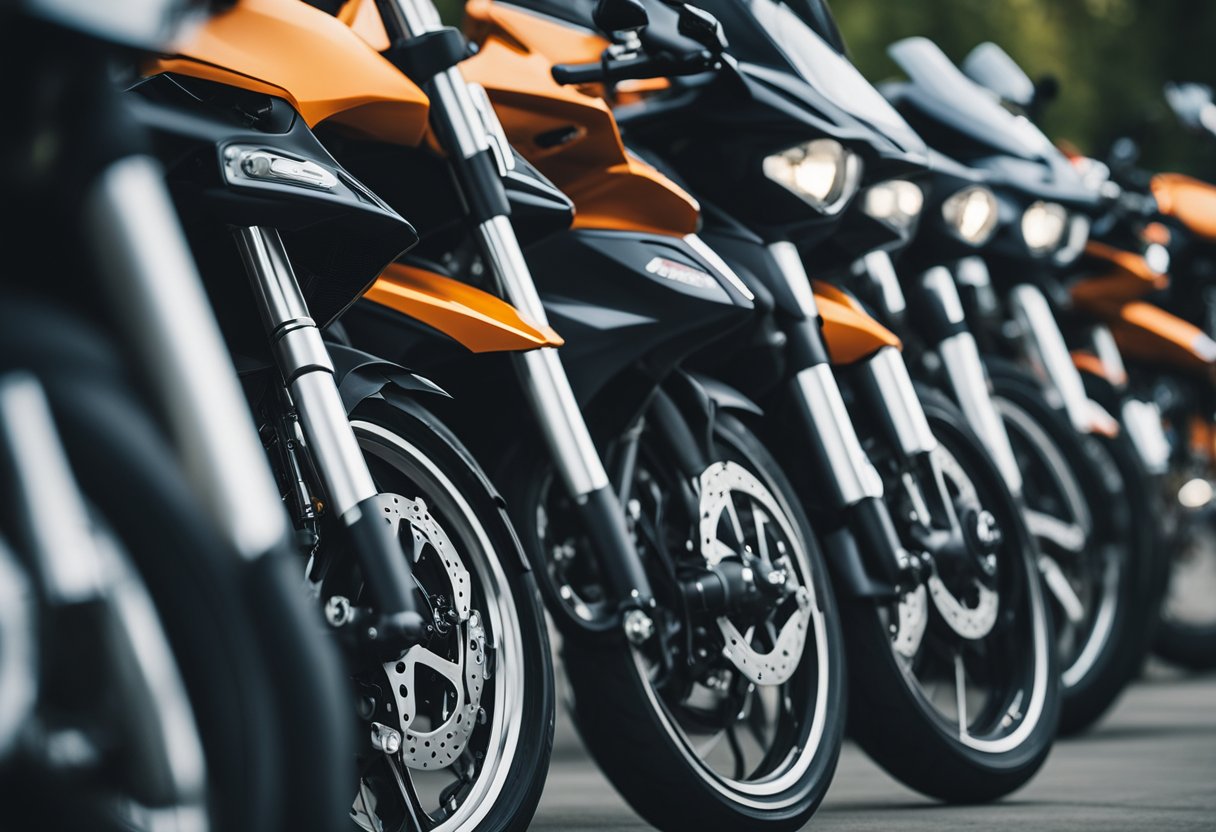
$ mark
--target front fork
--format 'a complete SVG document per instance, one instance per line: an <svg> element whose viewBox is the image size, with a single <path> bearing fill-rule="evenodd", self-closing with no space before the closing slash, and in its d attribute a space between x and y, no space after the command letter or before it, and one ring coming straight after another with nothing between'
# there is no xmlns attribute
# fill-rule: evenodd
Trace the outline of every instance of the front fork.
<svg viewBox="0 0 1216 832"><path fill-rule="evenodd" d="M891 595L906 581L907 571L915 564L901 543L884 497L883 481L861 444L835 376L820 325L820 316L809 278L793 245L775 242L769 249L800 308L802 319L788 328L787 335L790 352L802 367L793 380L791 394L819 465L825 470L832 507L844 517L844 530L825 536L827 549L854 595L879 597ZM875 379L874 389L882 399L875 404L885 414L900 449L926 455L936 445L899 353L893 349L880 350L881 360L870 360L865 371Z"/></svg>
<svg viewBox="0 0 1216 832"><path fill-rule="evenodd" d="M967 329L963 306L952 274L945 267L933 267L919 276L916 285L924 324L922 331L939 354L954 396L967 421L991 455L1011 492L1016 496L1021 496L1023 484L1021 473L1003 420L995 407L989 383L974 336Z"/></svg>
<svg viewBox="0 0 1216 832"><path fill-rule="evenodd" d="M339 519L354 549L379 618L361 635L393 652L413 642L421 635L423 622L416 609L413 580L394 526L382 522L385 498L378 491L354 433L338 389L331 360L318 327L311 318L278 231L270 228L245 226L234 233L271 343L274 360L296 413L316 471L329 501L329 510Z"/></svg>
<svg viewBox="0 0 1216 832"><path fill-rule="evenodd" d="M555 351L545 348L515 355L515 366L562 482L575 502L596 549L607 581L625 613L626 632L635 642L648 638L652 625L641 611L654 606L653 594L642 563L626 525L626 517L580 411L563 364ZM457 65L437 73L426 85L436 134L450 159L473 220L478 243L507 300L538 324L547 325L546 312L510 221L508 202L501 174L513 165L501 126L479 87L467 83ZM409 41L438 30L441 24L431 0L387 0L382 4L392 25Z"/></svg>

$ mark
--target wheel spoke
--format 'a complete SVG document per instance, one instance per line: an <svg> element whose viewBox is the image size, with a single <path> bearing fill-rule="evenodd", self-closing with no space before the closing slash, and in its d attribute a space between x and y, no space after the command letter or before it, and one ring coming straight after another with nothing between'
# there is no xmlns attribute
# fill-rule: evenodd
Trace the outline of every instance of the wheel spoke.
<svg viewBox="0 0 1216 832"><path fill-rule="evenodd" d="M738 780L742 780L746 770L743 750L736 734L736 729L737 723L732 722L725 732L732 755L734 768L733 771L733 779Z"/></svg>
<svg viewBox="0 0 1216 832"><path fill-rule="evenodd" d="M434 823L422 805L408 770L403 771L401 765L394 759L386 758L385 761L391 771L401 793L404 798L405 807L412 823L412 828L418 832L426 832L434 827Z"/></svg>
<svg viewBox="0 0 1216 832"><path fill-rule="evenodd" d="M960 736L966 736L968 723L967 718L966 691L966 677L963 657L961 649L954 654L954 660L956 695Z"/></svg>
<svg viewBox="0 0 1216 832"><path fill-rule="evenodd" d="M1070 623L1075 625L1081 623L1084 618L1084 606L1056 561L1046 555L1039 557L1039 568L1050 591L1060 605Z"/></svg>
<svg viewBox="0 0 1216 832"><path fill-rule="evenodd" d="M757 539L757 556L766 563L771 563L768 547L768 542L765 528L768 522L766 516L757 503L752 502L752 517Z"/></svg>
<svg viewBox="0 0 1216 832"><path fill-rule="evenodd" d="M1024 513L1029 530L1035 537L1050 543L1064 551L1075 554L1082 552L1085 547L1087 537L1084 529L1078 524L1068 522L1047 513L1027 508Z"/></svg>

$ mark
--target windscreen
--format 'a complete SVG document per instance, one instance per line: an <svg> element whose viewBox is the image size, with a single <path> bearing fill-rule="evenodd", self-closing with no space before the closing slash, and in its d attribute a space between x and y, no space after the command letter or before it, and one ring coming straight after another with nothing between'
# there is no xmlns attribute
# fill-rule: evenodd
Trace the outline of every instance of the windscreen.
<svg viewBox="0 0 1216 832"><path fill-rule="evenodd" d="M787 3L776 0L750 0L749 5L752 13L800 75L819 92L844 111L869 125L906 150L923 148L923 142L898 113L845 56L836 50L815 31Z"/></svg>
<svg viewBox="0 0 1216 832"><path fill-rule="evenodd" d="M910 38L894 43L888 53L908 76L919 93L936 108L934 114L949 117L954 127L973 136L978 140L1022 158L1037 160L1050 156L1055 150L1050 142L1033 123L1006 110L999 104L994 95L966 77L934 43L924 38Z"/></svg>

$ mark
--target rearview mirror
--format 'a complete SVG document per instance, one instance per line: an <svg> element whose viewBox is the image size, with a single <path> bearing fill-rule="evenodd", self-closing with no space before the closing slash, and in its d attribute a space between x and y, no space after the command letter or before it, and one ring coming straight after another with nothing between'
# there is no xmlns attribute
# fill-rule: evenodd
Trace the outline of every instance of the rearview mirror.
<svg viewBox="0 0 1216 832"><path fill-rule="evenodd" d="M728 43L719 20L711 13L684 2L679 8L678 29L680 34L694 41L716 55L720 54L727 49Z"/></svg>
<svg viewBox="0 0 1216 832"><path fill-rule="evenodd" d="M600 31L608 34L625 33L633 33L645 28L649 22L647 10L641 0L599 0L593 12L593 22Z"/></svg>
<svg viewBox="0 0 1216 832"><path fill-rule="evenodd" d="M972 81L996 94L1001 99L1024 109L1030 109L1036 100L1036 87L1034 83L1014 60L1000 47L993 43L987 42L975 47L962 63L962 70Z"/></svg>

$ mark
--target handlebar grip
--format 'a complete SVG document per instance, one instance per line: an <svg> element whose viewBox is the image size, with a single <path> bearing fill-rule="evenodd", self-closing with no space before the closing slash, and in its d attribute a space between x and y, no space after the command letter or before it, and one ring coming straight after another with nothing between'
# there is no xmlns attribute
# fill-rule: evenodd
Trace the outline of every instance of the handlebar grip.
<svg viewBox="0 0 1216 832"><path fill-rule="evenodd" d="M582 64L560 64L552 66L552 76L557 83L564 85L574 85L600 82L606 80L607 75L603 62Z"/></svg>

